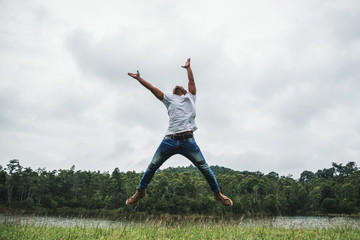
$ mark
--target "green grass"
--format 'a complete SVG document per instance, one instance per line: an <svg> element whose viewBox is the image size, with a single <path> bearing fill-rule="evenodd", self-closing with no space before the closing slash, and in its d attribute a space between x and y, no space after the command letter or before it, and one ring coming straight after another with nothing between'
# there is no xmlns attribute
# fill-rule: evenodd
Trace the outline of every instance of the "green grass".
<svg viewBox="0 0 360 240"><path fill-rule="evenodd" d="M191 224L177 224L164 226L161 222L146 225L133 225L104 228L90 227L77 227L35 226L34 225L6 223L0 224L0 239L8 240L13 239L32 239L36 240L43 239L84 239L88 240L95 239L144 239L148 240L155 239L297 239L295 240L304 239L360 239L360 230L355 228L343 227L336 228L298 229L275 228L269 227L241 227L222 224L203 224L199 223Z"/></svg>

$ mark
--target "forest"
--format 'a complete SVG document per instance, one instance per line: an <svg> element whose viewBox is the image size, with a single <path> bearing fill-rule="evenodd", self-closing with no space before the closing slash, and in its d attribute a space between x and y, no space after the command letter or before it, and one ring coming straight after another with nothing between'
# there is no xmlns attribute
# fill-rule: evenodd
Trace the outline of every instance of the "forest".
<svg viewBox="0 0 360 240"><path fill-rule="evenodd" d="M345 165L334 163L328 168L321 169L316 172L306 171L302 172L299 179L293 179L291 175L287 176L280 176L275 171L265 174L261 172L235 171L228 168L217 166L211 166L217 178L221 191L232 199L235 204L230 208L226 208L220 203L214 200L206 180L195 166L168 168L157 172L147 190L148 196L134 206L126 206L125 202L127 198L133 195L143 174L132 171L123 172L116 167L112 172L88 171L75 170L75 165L70 168L50 171L43 168L33 169L21 166L19 160L13 159L5 166L0 166L0 209L2 213L12 209L22 209L28 212L64 212L71 213L75 209L84 212L114 212L118 215L136 213L146 214L195 215L218 215L236 216L246 214L286 215L348 214L360 214L360 171L355 162L349 162Z"/></svg>

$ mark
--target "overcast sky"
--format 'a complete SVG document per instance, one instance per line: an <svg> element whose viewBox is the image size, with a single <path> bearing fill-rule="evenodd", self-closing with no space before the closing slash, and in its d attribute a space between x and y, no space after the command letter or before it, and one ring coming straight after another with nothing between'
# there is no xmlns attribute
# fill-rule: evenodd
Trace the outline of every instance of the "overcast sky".
<svg viewBox="0 0 360 240"><path fill-rule="evenodd" d="M116 0L96 1L0 0L0 165L5 167L11 159L19 159L23 167L54 169L68 169L74 164L77 170L113 171L116 166L122 171L134 170L138 172L145 170L167 129L168 118L165 106L135 80L127 76L128 72L140 71L142 77L164 92L170 92L175 85L187 85L186 71L180 67L190 57L197 88L197 124L199 128L195 133L195 137L209 165L219 165L237 170L260 171L266 174L273 171L286 176L290 174L297 179L304 170L314 171L331 167L332 162L347 164L348 160L360 164L360 2L355 0L239 1L184 0L180 1L150 0L122 1ZM190 161L180 156L175 156L167 161L162 167L190 166Z"/></svg>

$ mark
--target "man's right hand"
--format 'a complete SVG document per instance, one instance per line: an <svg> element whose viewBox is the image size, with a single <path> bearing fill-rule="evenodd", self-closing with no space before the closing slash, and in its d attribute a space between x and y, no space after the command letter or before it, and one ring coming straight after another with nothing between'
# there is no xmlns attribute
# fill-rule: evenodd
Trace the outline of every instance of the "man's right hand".
<svg viewBox="0 0 360 240"><path fill-rule="evenodd" d="M152 92L158 99L162 101L163 97L164 97L164 93L160 90L153 86L148 82L142 78L141 79L140 74L138 70L137 69L137 73L128 73L128 75L138 80L140 84L141 84Z"/></svg>
<svg viewBox="0 0 360 240"><path fill-rule="evenodd" d="M128 75L138 80L139 80L140 76L140 74L138 70L137 71L136 75L135 73L128 73Z"/></svg>

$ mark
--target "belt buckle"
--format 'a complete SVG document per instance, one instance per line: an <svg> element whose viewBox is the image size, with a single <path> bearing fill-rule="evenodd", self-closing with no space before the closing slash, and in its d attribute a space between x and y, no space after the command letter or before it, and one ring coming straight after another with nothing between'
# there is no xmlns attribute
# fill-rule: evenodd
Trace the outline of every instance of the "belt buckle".
<svg viewBox="0 0 360 240"><path fill-rule="evenodd" d="M172 138L175 140L184 140L192 137L192 134L177 135L173 134L175 135L172 135Z"/></svg>
<svg viewBox="0 0 360 240"><path fill-rule="evenodd" d="M172 138L175 140L183 140L183 135L174 135L176 134L172 135Z"/></svg>

